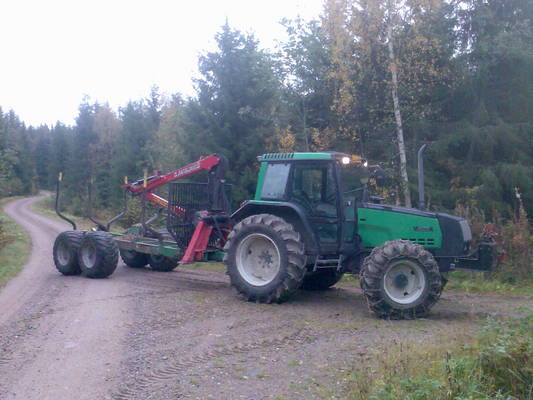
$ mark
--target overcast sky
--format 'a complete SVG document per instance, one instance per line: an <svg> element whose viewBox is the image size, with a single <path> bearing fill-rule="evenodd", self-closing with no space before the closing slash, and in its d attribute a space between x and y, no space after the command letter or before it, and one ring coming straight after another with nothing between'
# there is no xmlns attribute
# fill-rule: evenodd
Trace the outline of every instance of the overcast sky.
<svg viewBox="0 0 533 400"><path fill-rule="evenodd" d="M214 48L214 36L227 19L231 26L246 32L253 31L263 47L274 47L275 41L284 39L284 30L278 23L283 18L294 18L299 15L305 19L317 18L322 9L322 0L196 0L189 1L163 0L0 0L0 105L4 112L12 108L27 125L54 124L57 120L72 125L83 95L88 94L93 101L109 102L114 109L130 100L147 96L152 85L157 84L164 93L194 94L191 79L197 72L198 55Z"/></svg>

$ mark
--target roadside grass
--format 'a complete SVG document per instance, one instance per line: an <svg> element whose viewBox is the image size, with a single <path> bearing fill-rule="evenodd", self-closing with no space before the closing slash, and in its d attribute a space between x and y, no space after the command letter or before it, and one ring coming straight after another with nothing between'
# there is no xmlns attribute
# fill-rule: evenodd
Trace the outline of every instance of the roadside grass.
<svg viewBox="0 0 533 400"><path fill-rule="evenodd" d="M503 295L531 296L533 293L533 278L513 281L505 278L502 275L498 276L486 276L482 273L465 271L452 271L448 277L448 282L445 288L445 292L449 290L469 293ZM359 280L357 275L345 274L337 285L340 287L355 287L359 288Z"/></svg>
<svg viewBox="0 0 533 400"><path fill-rule="evenodd" d="M3 210L3 206L8 202L21 197L11 197L0 200L0 227L2 231L0 239L0 288L4 286L8 281L19 273L27 260L31 250L31 239L27 232L13 220L7 216Z"/></svg>
<svg viewBox="0 0 533 400"><path fill-rule="evenodd" d="M488 318L478 332L454 331L434 336L429 343L396 342L374 350L366 359L339 375L336 380L343 383L341 391L324 388L319 397L326 399L379 400L427 400L533 400L533 363L531 356L533 349L533 313L520 319L495 320Z"/></svg>
<svg viewBox="0 0 533 400"><path fill-rule="evenodd" d="M455 290L470 293L485 293L503 295L527 295L531 296L533 293L533 277L518 280L511 276L511 277L501 274L494 276L486 276L482 273L463 271L454 271L448 276L449 280L445 290Z"/></svg>

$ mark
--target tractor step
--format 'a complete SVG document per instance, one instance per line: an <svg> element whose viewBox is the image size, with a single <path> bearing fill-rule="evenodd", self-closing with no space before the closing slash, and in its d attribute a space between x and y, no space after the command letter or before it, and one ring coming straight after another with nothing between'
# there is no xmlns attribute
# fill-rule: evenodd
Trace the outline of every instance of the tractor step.
<svg viewBox="0 0 533 400"><path fill-rule="evenodd" d="M331 268L335 268L338 270L342 269L341 268L342 258L319 258L322 256L318 256L315 260L313 271L315 271L319 269Z"/></svg>

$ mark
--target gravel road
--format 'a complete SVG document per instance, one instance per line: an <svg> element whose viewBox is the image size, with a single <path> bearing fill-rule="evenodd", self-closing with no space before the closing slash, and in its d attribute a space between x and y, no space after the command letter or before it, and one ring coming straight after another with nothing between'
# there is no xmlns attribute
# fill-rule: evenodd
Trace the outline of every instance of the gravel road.
<svg viewBox="0 0 533 400"><path fill-rule="evenodd" d="M421 344L450 334L474 329L486 315L520 313L520 308L533 306L531 297L477 296L446 292L428 319L394 322L379 320L369 313L357 288L340 286L324 292L299 292L291 302L280 305L253 304L241 301L230 287L226 274L183 267L169 273L130 269L121 263L112 277L101 280L62 276L54 269L51 252L54 238L66 225L33 213L28 207L40 197L12 201L4 209L31 234L33 247L29 260L23 271L0 292L0 399L40 400L85 399L320 399L324 389L341 385L338 373L369 357L370 351L392 341L415 341Z"/></svg>

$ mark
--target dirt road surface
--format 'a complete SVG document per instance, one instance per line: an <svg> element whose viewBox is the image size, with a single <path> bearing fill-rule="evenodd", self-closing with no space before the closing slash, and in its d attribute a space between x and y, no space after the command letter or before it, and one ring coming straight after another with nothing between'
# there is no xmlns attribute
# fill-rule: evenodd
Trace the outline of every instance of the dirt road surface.
<svg viewBox="0 0 533 400"><path fill-rule="evenodd" d="M4 210L31 233L33 249L29 260L23 271L0 292L0 399L40 400L85 399L317 399L341 384L339 373L369 356L370 351L393 341L415 341L419 343L474 329L489 314L519 314L521 309L533 306L531 297L477 296L446 292L428 319L394 322L379 320L369 313L358 288L341 286L324 292L299 292L291 302L280 305L248 304L237 297L224 274L191 268L180 268L170 273L156 272L146 269L130 269L121 263L112 277L101 280L62 276L54 269L51 253L54 238L66 225L36 214L28 208L37 198L28 198L9 203Z"/></svg>

